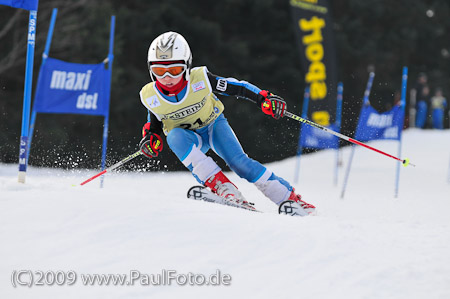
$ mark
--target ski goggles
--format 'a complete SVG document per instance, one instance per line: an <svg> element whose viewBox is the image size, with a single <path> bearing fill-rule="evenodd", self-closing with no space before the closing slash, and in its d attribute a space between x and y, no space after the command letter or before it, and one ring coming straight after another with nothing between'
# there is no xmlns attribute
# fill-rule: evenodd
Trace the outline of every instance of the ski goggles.
<svg viewBox="0 0 450 299"><path fill-rule="evenodd" d="M186 70L186 66L187 65L179 63L181 64L169 64L171 65L156 64L150 65L150 69L154 76L159 79L165 77L167 73L167 75L173 78L177 78L181 76Z"/></svg>

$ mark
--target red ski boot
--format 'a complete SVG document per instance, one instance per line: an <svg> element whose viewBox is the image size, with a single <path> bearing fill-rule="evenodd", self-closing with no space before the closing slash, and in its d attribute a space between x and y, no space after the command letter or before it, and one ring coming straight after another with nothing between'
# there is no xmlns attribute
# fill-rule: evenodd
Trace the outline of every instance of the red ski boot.
<svg viewBox="0 0 450 299"><path fill-rule="evenodd" d="M205 186L210 188L213 192L225 199L231 201L240 205L248 205L248 203L245 199L241 193L233 183L224 175L222 171L219 171L218 173L212 176L205 181Z"/></svg>
<svg viewBox="0 0 450 299"><path fill-rule="evenodd" d="M300 204L303 209L309 214L311 214L315 212L315 206L312 205L307 203L300 199L302 198L301 195L295 193L295 189L293 189L288 200L294 201Z"/></svg>

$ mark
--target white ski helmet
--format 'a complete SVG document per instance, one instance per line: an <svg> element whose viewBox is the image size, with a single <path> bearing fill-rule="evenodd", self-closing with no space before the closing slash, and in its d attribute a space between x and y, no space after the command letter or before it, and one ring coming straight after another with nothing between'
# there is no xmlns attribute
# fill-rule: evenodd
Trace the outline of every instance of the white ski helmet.
<svg viewBox="0 0 450 299"><path fill-rule="evenodd" d="M192 54L189 46L187 42L183 36L175 32L170 31L162 34L153 40L149 48L147 62L150 74L152 81L155 81L155 79L150 68L150 65L158 62L177 61L182 61L186 66L185 79L189 80L190 71L192 66Z"/></svg>

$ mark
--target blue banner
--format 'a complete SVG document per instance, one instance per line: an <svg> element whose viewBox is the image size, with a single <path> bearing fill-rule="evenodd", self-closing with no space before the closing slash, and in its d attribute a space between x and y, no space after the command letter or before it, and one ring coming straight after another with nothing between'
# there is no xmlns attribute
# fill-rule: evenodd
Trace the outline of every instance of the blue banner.
<svg viewBox="0 0 450 299"><path fill-rule="evenodd" d="M401 106L396 105L390 110L383 113L378 113L371 105L365 105L362 109L359 119L356 131L355 138L360 141L365 141L381 139L394 140L400 140L402 130L403 126L404 112Z"/></svg>
<svg viewBox="0 0 450 299"><path fill-rule="evenodd" d="M17 8L20 8L28 10L37 10L38 8L38 0L0 0L0 5L5 5Z"/></svg>
<svg viewBox="0 0 450 299"><path fill-rule="evenodd" d="M77 114L100 115L107 116L109 111L109 93L110 71L106 69L104 63L96 64L80 64L70 63L48 57L41 67L35 98L34 111L41 113L62 113Z"/></svg>
<svg viewBox="0 0 450 299"><path fill-rule="evenodd" d="M301 138L300 142L302 147L310 148L323 149L331 148L336 149L339 147L339 138L329 133L317 128L308 125L302 124L301 134ZM326 127L334 131L339 132L339 127L335 124Z"/></svg>

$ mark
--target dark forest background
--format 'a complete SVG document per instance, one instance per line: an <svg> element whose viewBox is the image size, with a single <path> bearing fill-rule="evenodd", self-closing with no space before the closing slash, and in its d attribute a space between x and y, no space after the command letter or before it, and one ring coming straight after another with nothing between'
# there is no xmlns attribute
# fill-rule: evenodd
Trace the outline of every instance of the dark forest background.
<svg viewBox="0 0 450 299"><path fill-rule="evenodd" d="M162 32L171 30L181 33L189 42L193 55L193 66L206 65L212 73L248 81L285 98L290 111L299 114L302 104L304 81L288 0L232 0L210 1L155 0L103 1L75 0L39 0L37 39L33 87L35 86L53 7L59 9L50 52L51 57L77 63L98 63L107 56L111 14L116 16L116 24L107 163L111 164L136 151L141 135L141 129L147 118L147 112L140 102L138 91L150 80L146 64L147 49L152 40ZM370 66L375 68L376 75L371 96L371 104L382 112L392 103L395 92L400 89L402 66L409 66L408 90L413 86L418 73L427 72L431 89L442 87L446 96L450 95L450 5L448 0L344 0L330 1L338 67L338 80L344 82L344 95L342 133L353 136ZM17 163L21 125L28 17L28 11L0 6L0 163ZM98 168L100 164L103 118L79 115L38 114L29 164L36 166L71 168ZM264 163L290 157L296 153L299 130L298 122L285 119L277 121L261 113L254 104L233 98L221 97L226 107L225 114L248 155ZM144 170L171 170L184 168L171 151L166 149L157 160L138 158L127 166Z"/></svg>

